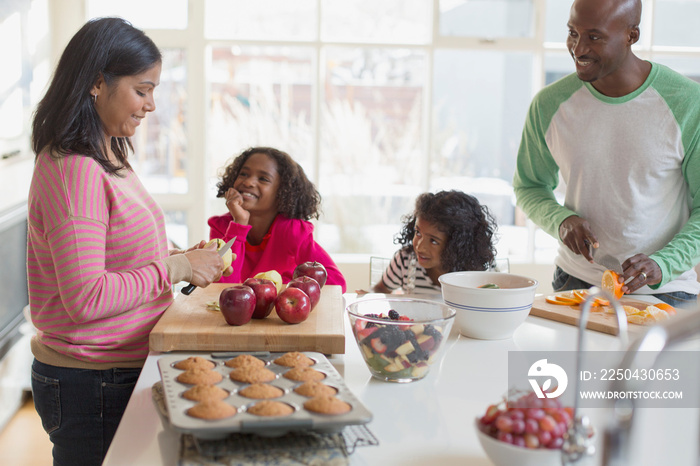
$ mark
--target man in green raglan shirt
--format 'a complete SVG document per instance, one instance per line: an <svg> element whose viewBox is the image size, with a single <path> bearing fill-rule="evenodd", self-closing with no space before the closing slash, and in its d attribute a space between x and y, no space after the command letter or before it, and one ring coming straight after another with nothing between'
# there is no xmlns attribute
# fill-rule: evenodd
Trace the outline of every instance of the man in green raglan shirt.
<svg viewBox="0 0 700 466"><path fill-rule="evenodd" d="M642 60L630 49L640 36L641 0L575 0L571 8L567 46L576 64L576 72L546 87L534 98L525 124L513 183L518 204L529 218L549 234L560 239L553 284L555 291L584 288L600 283L605 268L593 262L593 255L612 255L622 263L624 279L635 277L622 289L628 293L651 294L675 306L695 307L700 286L694 268L700 259L700 85L661 65ZM560 174L566 186L564 206L557 202L554 193Z"/></svg>

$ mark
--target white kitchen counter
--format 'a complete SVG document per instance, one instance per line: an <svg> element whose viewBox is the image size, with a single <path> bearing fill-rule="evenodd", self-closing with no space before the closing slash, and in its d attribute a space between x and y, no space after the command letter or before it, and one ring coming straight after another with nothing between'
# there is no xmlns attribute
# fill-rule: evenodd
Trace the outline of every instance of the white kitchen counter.
<svg viewBox="0 0 700 466"><path fill-rule="evenodd" d="M446 353L441 365L432 369L426 378L409 384L386 383L372 378L362 358L346 321L346 354L329 357L330 361L345 379L346 384L375 416L368 426L380 442L378 446L358 447L350 457L352 465L471 465L492 465L479 445L473 425L474 418L483 414L487 406L498 401L507 391L507 360L509 351L576 350L578 328L536 317L530 316L511 339L496 341L473 340L462 336L454 329L447 342ZM179 434L169 429L164 429L151 398L151 386L160 379L157 363L160 353L150 353L104 463L109 466L177 465ZM635 443L634 456L628 464L651 465L697 466L700 409L638 409L634 435ZM622 350L618 337L591 331L586 331L586 350ZM600 434L610 413L607 408L585 410ZM601 464L602 436L598 435L597 455L588 464ZM689 349L700 350L700 342L694 340ZM347 300L354 299L354 294L347 294Z"/></svg>

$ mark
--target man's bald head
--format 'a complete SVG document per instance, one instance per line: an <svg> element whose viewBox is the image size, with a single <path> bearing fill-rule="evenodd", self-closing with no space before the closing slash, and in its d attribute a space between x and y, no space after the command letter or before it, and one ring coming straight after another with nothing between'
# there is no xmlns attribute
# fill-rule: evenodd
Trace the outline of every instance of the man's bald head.
<svg viewBox="0 0 700 466"><path fill-rule="evenodd" d="M632 27L638 27L641 21L642 4L641 0L575 0L572 5L572 10L576 9L579 11L583 11L587 9L593 9L599 12L605 12L605 16L609 18L615 18L621 20L625 26Z"/></svg>

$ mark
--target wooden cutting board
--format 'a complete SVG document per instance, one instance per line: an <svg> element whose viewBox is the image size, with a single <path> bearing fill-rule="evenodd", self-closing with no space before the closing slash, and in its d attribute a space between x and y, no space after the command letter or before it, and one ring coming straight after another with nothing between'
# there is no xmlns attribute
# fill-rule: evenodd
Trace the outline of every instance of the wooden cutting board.
<svg viewBox="0 0 700 466"><path fill-rule="evenodd" d="M581 311L579 306L570 306L547 303L544 295L537 295L534 300L530 315L536 316L576 326L579 326L579 319ZM617 317L613 314L609 314L604 312L590 312L587 325L587 329L593 330L614 335L618 335ZM619 301L621 305L629 305L641 309L646 309L651 303L623 296ZM648 327L636 324L628 323L628 334L635 335L643 333Z"/></svg>
<svg viewBox="0 0 700 466"><path fill-rule="evenodd" d="M306 321L291 325L282 321L274 310L266 319L254 319L242 326L231 326L226 323L222 313L207 309L206 302L218 301L221 291L233 284L213 284L205 288L198 288L188 296L180 294L165 312L150 334L149 344L151 350L163 352L178 351L314 351L326 354L341 354L345 353L344 304L341 287L337 285L327 285L322 288L321 299Z"/></svg>

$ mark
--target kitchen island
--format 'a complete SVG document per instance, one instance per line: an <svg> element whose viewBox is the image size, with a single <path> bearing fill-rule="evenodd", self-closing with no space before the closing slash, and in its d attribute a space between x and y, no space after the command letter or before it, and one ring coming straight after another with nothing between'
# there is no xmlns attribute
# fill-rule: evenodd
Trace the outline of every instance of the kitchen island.
<svg viewBox="0 0 700 466"><path fill-rule="evenodd" d="M568 351L577 349L578 327L530 316L511 339L495 341L474 340L461 336L454 328L446 344L444 360L422 380L407 384L386 383L372 378L361 356L351 332L350 326L346 322L346 354L329 356L330 361L344 378L346 384L373 414L373 419L367 426L379 441L379 445L358 447L349 457L352 465L492 465L480 445L473 425L475 417L482 415L488 405L497 402L508 390L508 351ZM160 380L157 361L162 354L151 351L104 463L108 466L175 465L178 461L179 434L169 428L164 428L152 400L151 386ZM636 412L633 457L628 464L690 466L697 466L700 409L647 409ZM617 351L622 349L618 337L598 332L586 331L586 349L590 351ZM610 409L585 410L600 434L610 416ZM598 435L596 456L585 464L602 464L602 435ZM700 350L700 343L696 338L683 349ZM345 297L348 302L357 298L349 292Z"/></svg>

